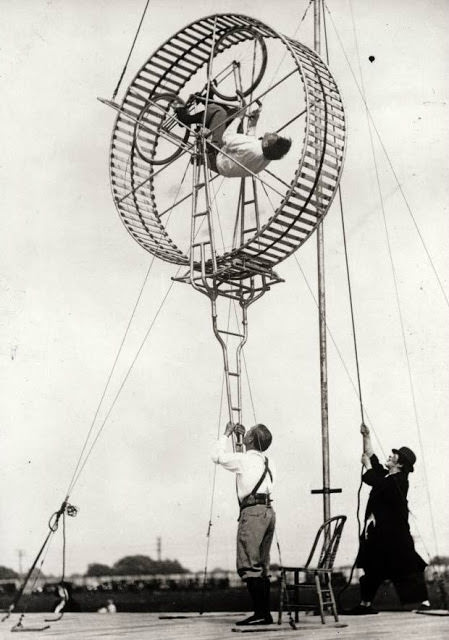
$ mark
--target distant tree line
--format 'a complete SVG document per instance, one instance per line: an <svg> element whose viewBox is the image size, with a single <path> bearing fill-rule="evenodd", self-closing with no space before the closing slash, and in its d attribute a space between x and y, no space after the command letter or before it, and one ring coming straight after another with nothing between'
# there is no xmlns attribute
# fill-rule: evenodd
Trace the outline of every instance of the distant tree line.
<svg viewBox="0 0 449 640"><path fill-rule="evenodd" d="M93 563L89 564L85 575L91 577L121 575L140 575L173 574L182 574L190 572L180 564L178 560L169 560L169 559L158 561L144 555L134 555L132 556L125 556L113 564L112 567L101 563Z"/></svg>
<svg viewBox="0 0 449 640"><path fill-rule="evenodd" d="M0 565L0 579L7 579L11 578L12 579L17 578L19 577L18 573L11 569L7 567L3 566Z"/></svg>
<svg viewBox="0 0 449 640"><path fill-rule="evenodd" d="M429 564L432 565L442 565L449 566L449 556L443 556L437 555L430 559Z"/></svg>

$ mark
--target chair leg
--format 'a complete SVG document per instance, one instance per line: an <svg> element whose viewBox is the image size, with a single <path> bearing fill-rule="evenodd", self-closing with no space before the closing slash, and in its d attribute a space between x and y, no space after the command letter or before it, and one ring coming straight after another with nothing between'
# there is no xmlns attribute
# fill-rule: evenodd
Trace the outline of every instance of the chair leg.
<svg viewBox="0 0 449 640"><path fill-rule="evenodd" d="M322 624L325 624L324 610L323 605L323 598L321 588L321 584L319 575L315 572L315 582L317 594L318 595L319 605L320 615Z"/></svg>
<svg viewBox="0 0 449 640"><path fill-rule="evenodd" d="M296 584L294 591L295 605L295 622L298 623L299 621L299 610L300 600L299 575L299 571L295 571L294 574L294 580L295 586Z"/></svg>
<svg viewBox="0 0 449 640"><path fill-rule="evenodd" d="M284 595L285 583L285 574L282 570L281 574L279 586L279 598L278 621L278 625L281 625L282 621L282 617L284 601L285 593Z"/></svg>
<svg viewBox="0 0 449 640"><path fill-rule="evenodd" d="M328 577L328 585L329 593L331 600L331 607L334 618L337 623L339 620L337 608L332 586L331 579L331 573Z"/></svg>

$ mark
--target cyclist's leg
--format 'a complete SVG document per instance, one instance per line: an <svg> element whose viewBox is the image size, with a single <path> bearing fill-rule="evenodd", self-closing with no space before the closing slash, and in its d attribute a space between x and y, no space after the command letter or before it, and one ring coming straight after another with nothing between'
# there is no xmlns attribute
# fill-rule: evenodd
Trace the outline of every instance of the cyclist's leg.
<svg viewBox="0 0 449 640"><path fill-rule="evenodd" d="M214 104L207 105L206 111L202 111L192 114L190 114L185 106L179 107L175 109L177 118L185 125L197 124L201 124L204 122L206 127L212 132L209 138L215 145L221 147L223 133L230 122L227 111L220 105ZM206 112L206 117L204 117Z"/></svg>
<svg viewBox="0 0 449 640"><path fill-rule="evenodd" d="M215 146L221 147L223 143L223 135L225 130L229 124L228 115L227 111L220 105L214 104L207 105L205 125L211 132L209 139Z"/></svg>

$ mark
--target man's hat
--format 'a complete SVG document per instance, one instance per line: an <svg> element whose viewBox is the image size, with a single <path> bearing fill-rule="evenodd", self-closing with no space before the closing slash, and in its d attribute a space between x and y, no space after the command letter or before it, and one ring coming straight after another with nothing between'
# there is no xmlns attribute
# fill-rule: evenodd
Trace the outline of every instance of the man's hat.
<svg viewBox="0 0 449 640"><path fill-rule="evenodd" d="M392 452L399 455L408 465L411 471L415 470L413 469L414 465L416 461L416 456L414 452L409 448L404 446L397 449L392 449Z"/></svg>

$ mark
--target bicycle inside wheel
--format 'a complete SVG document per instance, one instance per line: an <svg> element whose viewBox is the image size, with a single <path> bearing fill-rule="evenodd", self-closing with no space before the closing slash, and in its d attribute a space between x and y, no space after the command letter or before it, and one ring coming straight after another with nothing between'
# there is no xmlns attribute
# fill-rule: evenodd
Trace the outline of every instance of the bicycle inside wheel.
<svg viewBox="0 0 449 640"><path fill-rule="evenodd" d="M250 95L261 82L267 66L267 48L263 38L258 34L247 27L238 27L228 31L217 39L214 49L214 54L209 69L211 80L211 90L214 95L225 101L238 100L237 91L244 96Z"/></svg>
<svg viewBox="0 0 449 640"><path fill-rule="evenodd" d="M180 99L173 93L161 93L150 100L143 108L136 124L135 137L135 143L137 152L142 159L154 165L163 165L173 160L185 150L190 131L177 121L172 106L173 101Z"/></svg>
<svg viewBox="0 0 449 640"><path fill-rule="evenodd" d="M167 40L142 66L129 86L119 109L112 136L110 159L110 173L114 199L120 216L129 233L144 249L168 262L189 267L195 247L203 247L203 255L193 257L193 269L210 275L217 266L221 278L247 278L257 269L265 272L281 262L306 242L330 208L339 182L344 160L346 129L344 110L338 88L327 67L315 52L299 42L279 34L262 22L240 14L216 14L189 24ZM198 166L207 167L203 146L194 144L193 137L174 120L170 106L175 94L185 100L210 82L209 65L212 57L215 76L226 58L236 61L236 50L245 45L249 44L247 62L251 70L249 76L242 77L244 91L248 92L261 77L260 83L246 99L252 111L257 100L262 102L257 133L278 132L293 139L290 151L259 174L240 179L228 178L207 169L194 174ZM254 45L259 48L259 39L264 41L266 52L252 74ZM228 106L236 104L235 82L226 89L220 84L223 95L233 97ZM206 134L199 129L198 142ZM154 170L154 162L165 165Z"/></svg>

